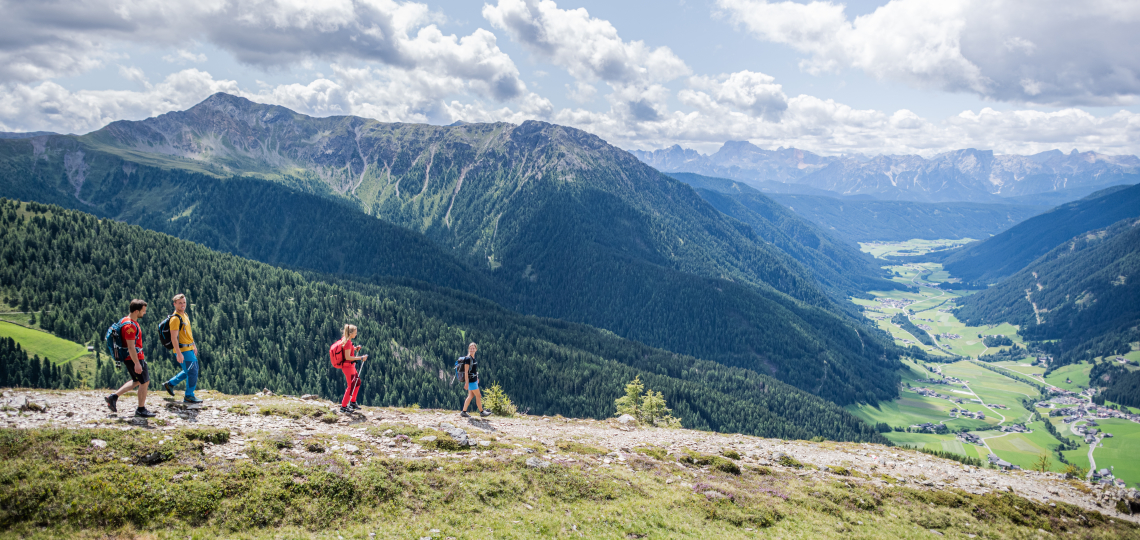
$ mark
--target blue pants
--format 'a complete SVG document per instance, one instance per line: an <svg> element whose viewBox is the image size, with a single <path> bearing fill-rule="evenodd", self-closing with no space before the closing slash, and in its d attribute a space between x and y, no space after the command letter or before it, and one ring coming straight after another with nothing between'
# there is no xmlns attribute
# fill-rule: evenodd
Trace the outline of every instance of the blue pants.
<svg viewBox="0 0 1140 540"><path fill-rule="evenodd" d="M184 396L193 397L198 380L199 368L194 350L182 351L183 358L182 371L167 382L175 387L185 379L187 383Z"/></svg>

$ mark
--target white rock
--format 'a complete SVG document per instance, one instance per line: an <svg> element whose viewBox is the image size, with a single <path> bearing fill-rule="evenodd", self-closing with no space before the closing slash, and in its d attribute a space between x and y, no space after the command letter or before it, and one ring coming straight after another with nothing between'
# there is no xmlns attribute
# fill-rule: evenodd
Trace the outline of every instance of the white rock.
<svg viewBox="0 0 1140 540"><path fill-rule="evenodd" d="M551 464L550 462L533 457L527 459L525 463L528 467L537 468L548 468Z"/></svg>
<svg viewBox="0 0 1140 540"><path fill-rule="evenodd" d="M420 439L421 442L432 442L438 439L437 438L436 436L425 436Z"/></svg>
<svg viewBox="0 0 1140 540"><path fill-rule="evenodd" d="M91 446L98 448L105 448L108 446L107 445L106 441L99 439L92 439L90 442Z"/></svg>
<svg viewBox="0 0 1140 540"><path fill-rule="evenodd" d="M624 425L627 425L632 423L636 423L636 418L628 414L623 414L618 418L618 422Z"/></svg>
<svg viewBox="0 0 1140 540"><path fill-rule="evenodd" d="M356 445L347 444L343 446L343 450L347 453L355 453L359 451L359 449Z"/></svg>

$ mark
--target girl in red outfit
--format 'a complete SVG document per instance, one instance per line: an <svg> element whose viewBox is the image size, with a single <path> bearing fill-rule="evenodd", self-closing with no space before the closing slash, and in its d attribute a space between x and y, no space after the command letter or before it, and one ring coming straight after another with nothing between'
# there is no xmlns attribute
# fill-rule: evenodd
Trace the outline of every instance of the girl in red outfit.
<svg viewBox="0 0 1140 540"><path fill-rule="evenodd" d="M357 327L348 323L343 328L341 344L341 348L344 358L341 367L346 379L347 387L341 403L341 413L350 413L360 408L357 404L357 396L360 386L360 381L356 367L356 362L362 362L367 359L367 355L355 356L357 350L351 340L357 336Z"/></svg>

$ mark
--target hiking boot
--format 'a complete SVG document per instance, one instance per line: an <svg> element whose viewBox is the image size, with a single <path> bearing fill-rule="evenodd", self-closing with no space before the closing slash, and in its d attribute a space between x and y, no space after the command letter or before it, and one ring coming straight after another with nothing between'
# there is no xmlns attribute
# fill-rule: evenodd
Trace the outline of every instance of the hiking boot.
<svg viewBox="0 0 1140 540"><path fill-rule="evenodd" d="M480 412L480 416L482 417L486 417L492 415L492 413L491 412L487 410L484 410Z"/></svg>
<svg viewBox="0 0 1140 540"><path fill-rule="evenodd" d="M175 397L174 388L174 384L173 386L170 382L166 382L163 384L163 388L169 393L171 397Z"/></svg>
<svg viewBox="0 0 1140 540"><path fill-rule="evenodd" d="M117 402L120 397L116 394L112 394L105 397L105 401L112 412L117 412Z"/></svg>
<svg viewBox="0 0 1140 540"><path fill-rule="evenodd" d="M360 410L362 408L356 403L358 402L351 402L348 406L348 408L354 411Z"/></svg>
<svg viewBox="0 0 1140 540"><path fill-rule="evenodd" d="M461 411L460 416L461 417L466 418L470 418L470 415L465 411Z"/></svg>
<svg viewBox="0 0 1140 540"><path fill-rule="evenodd" d="M192 395L187 395L189 396L184 396L184 402L194 404L201 403L204 401L200 399L199 399Z"/></svg>
<svg viewBox="0 0 1140 540"><path fill-rule="evenodd" d="M146 418L152 418L156 416L156 414L148 410L144 407L145 408L137 408L135 412L135 417Z"/></svg>
<svg viewBox="0 0 1140 540"><path fill-rule="evenodd" d="M339 411L343 414L350 414L353 412L350 408L346 406L342 406Z"/></svg>

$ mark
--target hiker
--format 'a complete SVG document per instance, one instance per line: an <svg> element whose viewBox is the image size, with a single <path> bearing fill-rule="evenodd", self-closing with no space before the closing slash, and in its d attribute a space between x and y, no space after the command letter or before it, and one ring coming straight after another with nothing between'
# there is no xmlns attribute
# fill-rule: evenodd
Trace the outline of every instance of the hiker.
<svg viewBox="0 0 1140 540"><path fill-rule="evenodd" d="M466 418L471 417L466 411L473 397L474 397L481 416L489 416L491 412L483 409L482 404L482 399L478 384L478 365L475 355L477 351L477 343L471 342L468 348L468 355L458 359L457 364L458 368L462 371L462 380L468 392L467 398L464 402L460 416Z"/></svg>
<svg viewBox="0 0 1140 540"><path fill-rule="evenodd" d="M355 355L359 348L353 346L352 339L356 337L358 330L355 325L345 324L342 333L342 339L335 343L330 349L330 354L334 367L341 369L345 377L347 386L346 391L342 399L340 412L346 414L361 409L357 403L357 397L361 383L355 363L367 360L368 355L359 356Z"/></svg>
<svg viewBox="0 0 1140 540"><path fill-rule="evenodd" d="M184 402L193 404L203 402L194 395L199 375L198 349L193 337L190 322L185 312L188 303L184 294L178 294L171 299L175 310L169 320L169 328L171 336L177 336L176 344L173 348L182 371L163 384L163 388L173 397L174 393L174 387L186 380L186 388L184 394Z"/></svg>
<svg viewBox="0 0 1140 540"><path fill-rule="evenodd" d="M127 392L137 388L138 406L135 412L135 417L148 418L156 417L156 414L146 409L145 403L150 380L148 368L144 356L141 327L138 322L147 312L147 302L139 299L133 299L129 305L130 314L119 321L122 344L126 348L127 355L123 358L114 358L122 361L130 378L123 386L114 393L104 399L112 412L117 412L117 400Z"/></svg>

